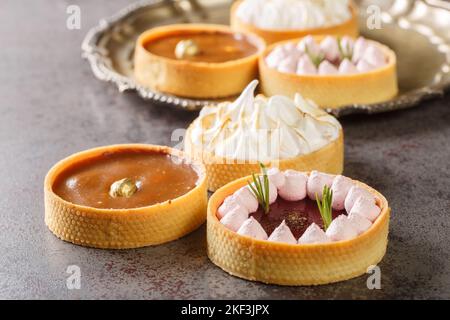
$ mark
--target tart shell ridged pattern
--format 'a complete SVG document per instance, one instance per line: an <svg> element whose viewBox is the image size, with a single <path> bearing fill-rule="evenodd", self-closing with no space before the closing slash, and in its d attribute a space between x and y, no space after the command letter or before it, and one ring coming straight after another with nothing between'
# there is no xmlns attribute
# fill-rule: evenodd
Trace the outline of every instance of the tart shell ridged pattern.
<svg viewBox="0 0 450 320"><path fill-rule="evenodd" d="M209 200L207 218L207 244L208 256L213 263L232 275L249 280L272 284L297 286L302 285L317 285L331 283L345 280L365 274L369 266L378 264L385 254L387 246L390 212L387 201L380 193L366 185L354 180L357 185L370 191L377 197L381 208L381 213L370 229L359 236L351 240L319 244L290 244L273 242L242 236L226 228L217 218L216 213L225 198L250 181L250 176L233 182L218 190Z"/></svg>
<svg viewBox="0 0 450 320"><path fill-rule="evenodd" d="M230 182L249 175L255 172L259 172L260 168L259 163L251 163L219 157L203 150L194 144L187 138L184 147L186 153L191 157L203 162L206 168L208 190L213 192ZM289 169L300 171L307 171L316 170L331 174L340 174L343 172L344 156L344 137L343 132L341 129L339 137L324 147L311 153L288 159L281 159L276 161L265 163L266 167L276 166L283 171ZM191 137L190 131L189 127L186 137Z"/></svg>
<svg viewBox="0 0 450 320"><path fill-rule="evenodd" d="M274 43L291 39L300 38L310 35L328 35L357 37L359 33L357 10L354 4L351 4L351 18L342 24L326 27L308 29L298 30L271 30L258 28L239 19L236 14L238 8L242 1L237 1L232 5L231 12L231 26L235 29L241 31L251 32L259 36L266 41L268 45L274 44Z"/></svg>
<svg viewBox="0 0 450 320"><path fill-rule="evenodd" d="M313 100L319 107L335 109L351 105L360 104L371 104L387 101L395 97L398 93L398 89L396 67L396 56L394 52L386 46L379 43L375 44L380 47L387 57L388 63L384 66L367 72L354 74L340 75L300 75L280 72L274 68L270 68L265 61L266 56L277 46L284 43L278 43L267 48L265 52L261 57L259 61L261 88L262 92L268 96L280 94L290 97L294 97L296 93L299 93L305 98ZM315 36L315 41L320 41L325 37L321 36ZM299 42L301 39L283 42Z"/></svg>
<svg viewBox="0 0 450 320"><path fill-rule="evenodd" d="M196 187L178 198L146 207L131 209L101 209L73 204L64 200L53 192L52 187L59 173L73 164L84 159L97 156L103 153L123 149L138 149L162 152L184 158L183 153L177 150L166 147L149 145L131 144L102 147L77 153L57 163L48 173L45 179L44 191L45 195L45 222L49 229L60 239L79 245L98 248L113 249L120 249L135 248L160 244L180 238L198 228L205 220L205 215L207 204L207 193L204 169L201 164L194 164L198 169L199 179Z"/></svg>
<svg viewBox="0 0 450 320"><path fill-rule="evenodd" d="M210 98L222 98L239 94L249 82L256 78L258 74L258 57L265 48L265 42L254 34L246 34L248 38L253 40L259 49L257 53L240 59L217 63L188 61L171 59L152 54L144 47L149 41L180 32L215 32L234 33L229 27L223 25L203 24L184 24L182 25L171 25L154 28L143 33L138 39L136 43L134 62L135 66L135 77L141 85L163 92L184 97L205 99Z"/></svg>

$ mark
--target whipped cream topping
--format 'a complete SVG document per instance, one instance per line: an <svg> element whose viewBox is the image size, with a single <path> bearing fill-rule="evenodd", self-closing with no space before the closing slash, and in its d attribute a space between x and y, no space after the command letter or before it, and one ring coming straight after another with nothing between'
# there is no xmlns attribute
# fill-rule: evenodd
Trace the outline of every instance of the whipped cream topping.
<svg viewBox="0 0 450 320"><path fill-rule="evenodd" d="M243 21L262 29L276 30L281 29L305 29L331 26L341 24L351 18L351 12L349 8L349 0L324 0L320 1L312 0L244 0L240 5L236 13L238 18Z"/></svg>
<svg viewBox="0 0 450 320"><path fill-rule="evenodd" d="M265 58L266 64L271 68L276 69L280 72L302 75L344 75L368 72L382 67L386 65L388 60L386 54L376 42L360 37L355 41L351 38L347 36L340 39L330 36L325 37L320 43L317 43L313 36L309 35L297 43L289 42L276 46Z"/></svg>
<svg viewBox="0 0 450 320"><path fill-rule="evenodd" d="M297 244L297 241L289 228L286 223L284 219L281 224L274 230L268 239L268 241L279 242L287 243L292 244Z"/></svg>
<svg viewBox="0 0 450 320"><path fill-rule="evenodd" d="M336 119L319 108L312 102L297 94L293 100L283 96L274 96L267 98L261 95L253 96L259 81L255 80L250 83L237 100L210 107L204 107L188 132L188 139L201 150L229 159L245 161L262 162L291 158L313 152L327 145L339 137L341 126Z"/></svg>
<svg viewBox="0 0 450 320"><path fill-rule="evenodd" d="M380 214L382 209L377 205L376 197L369 191L357 185L350 179L341 175L335 176L316 171L312 171L309 176L305 173L292 170L281 171L275 167L268 170L268 174L270 185L271 200L276 199L278 195L288 201L301 201L309 194L314 201L316 192L322 194L323 186L328 185L333 192L332 207L336 210L346 209L347 215L343 214L332 221L326 232L313 222L297 241L284 220L272 233L268 238L266 233L258 221L248 215L258 210L259 204L248 186L240 188L233 194L227 197L219 208L217 214L220 222L233 231L256 239L295 244L322 243L352 239L369 229Z"/></svg>

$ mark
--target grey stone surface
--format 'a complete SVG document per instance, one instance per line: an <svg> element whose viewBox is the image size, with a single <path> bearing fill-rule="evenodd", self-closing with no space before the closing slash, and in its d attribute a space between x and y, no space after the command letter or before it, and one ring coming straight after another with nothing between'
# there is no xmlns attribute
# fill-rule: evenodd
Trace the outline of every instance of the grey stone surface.
<svg viewBox="0 0 450 320"><path fill-rule="evenodd" d="M364 181L381 191L388 199L392 208L390 242L386 256L380 265L382 273L382 290L366 289L367 276L336 284L317 287L281 287L249 282L228 275L212 264L205 255L205 227L178 241L156 247L124 251L108 251L78 247L59 240L48 231L44 223L43 180L48 169L57 161L74 152L96 146L117 143L135 142L171 144L170 137L173 128L184 128L196 115L152 106L131 94L121 94L112 86L95 79L85 61L80 59L80 43L88 28L130 2L125 0L105 1L2 0L0 6L0 36L2 43L0 56L0 195L0 298L50 298L61 299L136 298L141 299L164 298L314 299L367 298L450 298L450 246L449 239L450 217L450 96L423 104L412 110L374 116L356 116L343 119L346 142L346 159L345 174ZM67 4L78 3L82 10L82 30L69 32L65 26ZM81 290L66 289L67 265L80 265L82 274Z"/></svg>

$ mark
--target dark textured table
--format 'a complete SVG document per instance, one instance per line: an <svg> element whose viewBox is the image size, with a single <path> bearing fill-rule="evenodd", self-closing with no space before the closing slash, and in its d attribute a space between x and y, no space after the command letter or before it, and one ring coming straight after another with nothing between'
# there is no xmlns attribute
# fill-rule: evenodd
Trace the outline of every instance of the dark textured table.
<svg viewBox="0 0 450 320"><path fill-rule="evenodd" d="M450 97L428 102L408 111L372 116L355 116L342 119L346 137L346 157L345 174L364 181L381 191L390 202L392 213L388 252L380 265L382 276L382 290L368 290L366 284L367 276L336 284L317 287L279 287L245 281L228 275L212 264L205 254L205 226L180 240L156 247L122 251L107 251L80 247L58 240L44 225L43 180L47 171L56 161L77 151L100 145L140 142L159 144L172 144L170 139L173 128L184 128L196 115L153 106L132 94L120 94L114 86L95 80L87 63L80 58L80 44L88 28L104 16L108 16L131 1L54 1L48 0L30 1L2 0L0 6L0 36L2 43L0 54L0 191L0 298L54 298L58 299L133 298L144 299L167 298L273 298L314 299L357 298L450 298ZM66 7L74 2L82 7L82 29L71 31L66 29ZM81 290L68 290L66 285L68 265L78 265L81 269Z"/></svg>

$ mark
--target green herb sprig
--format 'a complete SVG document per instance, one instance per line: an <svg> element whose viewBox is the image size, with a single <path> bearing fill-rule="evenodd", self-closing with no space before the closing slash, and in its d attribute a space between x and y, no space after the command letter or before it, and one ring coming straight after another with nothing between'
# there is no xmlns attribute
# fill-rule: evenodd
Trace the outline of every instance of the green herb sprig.
<svg viewBox="0 0 450 320"><path fill-rule="evenodd" d="M309 50L308 46L305 45L305 52L309 57L311 61L315 66L317 69L321 63L325 59L325 55L323 53L319 53L316 55L315 55Z"/></svg>
<svg viewBox="0 0 450 320"><path fill-rule="evenodd" d="M322 200L320 200L316 192L315 196L316 194L316 200L323 222L325 231L326 231L332 221L332 204L333 192L332 192L331 188L326 185L325 185L323 189L322 196Z"/></svg>
<svg viewBox="0 0 450 320"><path fill-rule="evenodd" d="M346 48L343 48L342 45L342 39L340 38L337 39L338 47L339 51L342 58L341 60L343 60L347 59L350 61L352 61L353 54L353 50L350 45L349 43Z"/></svg>
<svg viewBox="0 0 450 320"><path fill-rule="evenodd" d="M266 214L270 211L269 202L269 181L266 168L261 162L259 164L261 168L263 181L258 176L253 173L252 176L253 181L253 185L248 181L248 185Z"/></svg>

